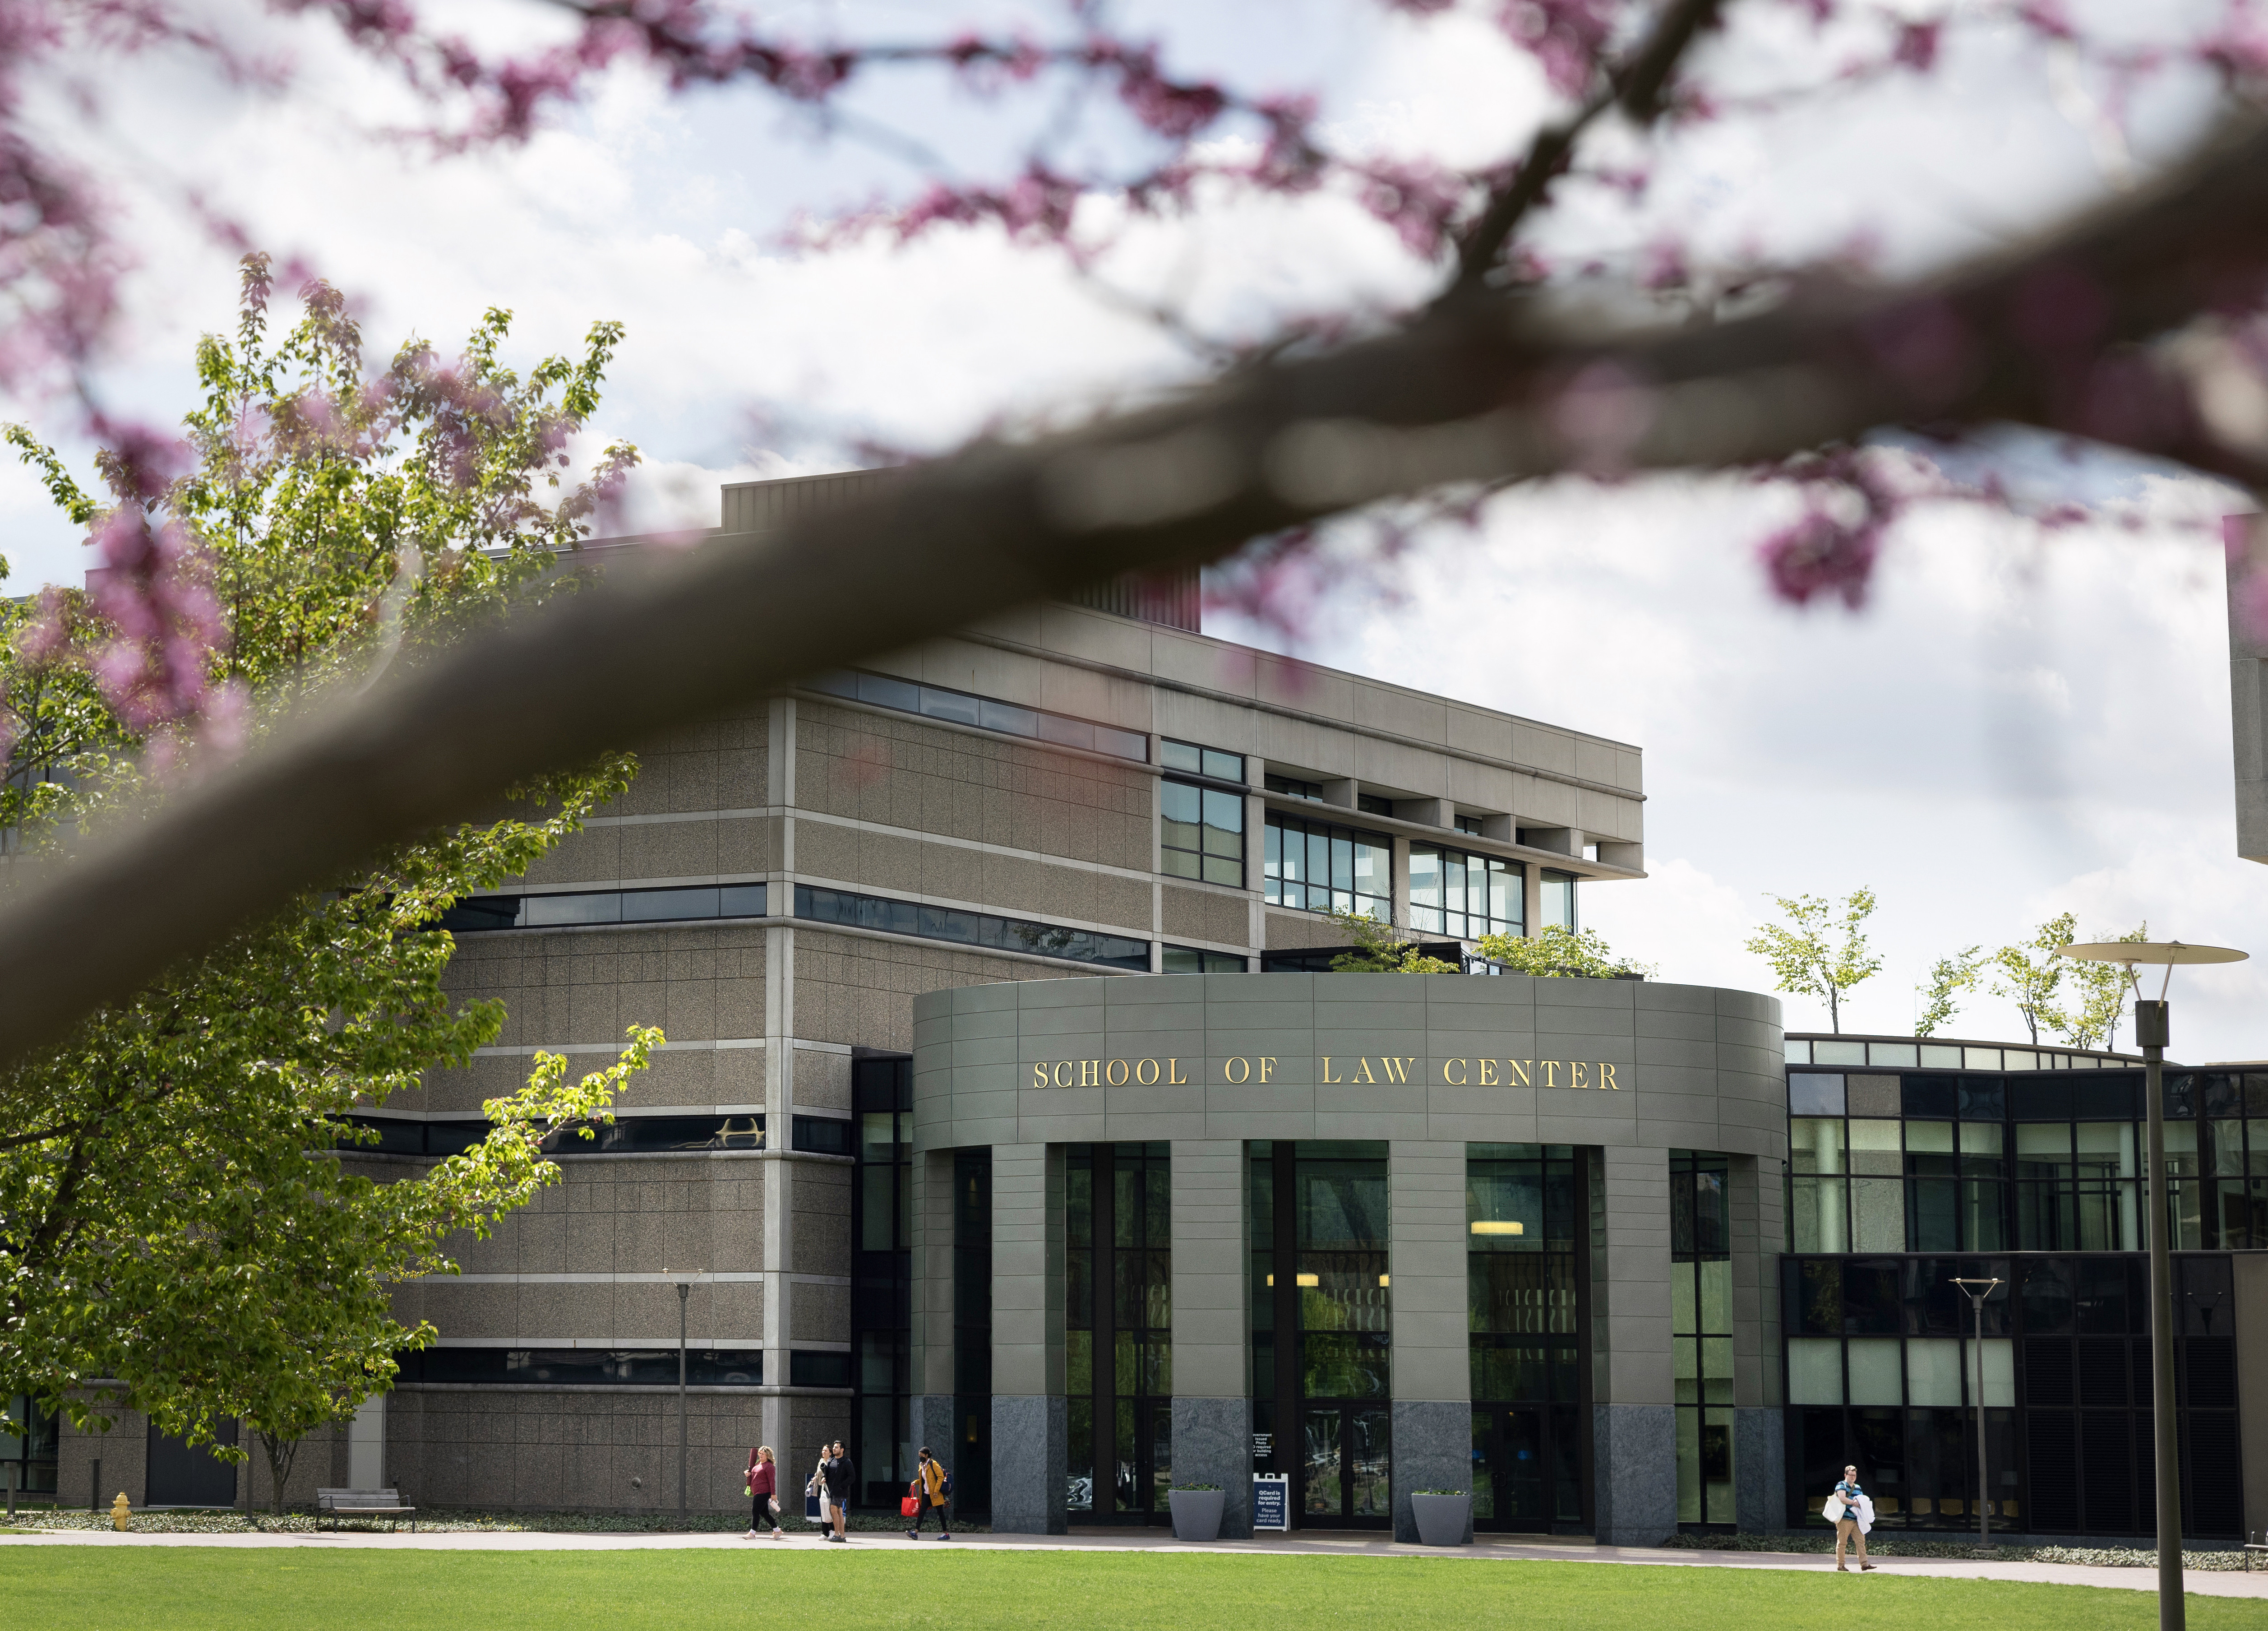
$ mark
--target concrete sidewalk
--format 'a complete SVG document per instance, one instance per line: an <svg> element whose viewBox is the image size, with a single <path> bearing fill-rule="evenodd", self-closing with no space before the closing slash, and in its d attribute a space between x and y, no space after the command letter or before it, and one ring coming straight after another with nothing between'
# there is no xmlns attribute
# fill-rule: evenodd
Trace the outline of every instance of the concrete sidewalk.
<svg viewBox="0 0 2268 1631"><path fill-rule="evenodd" d="M1832 1554L1711 1552L1687 1549L1599 1546L1586 1541L1555 1543L1490 1537L1465 1548L1435 1548L1400 1544L1376 1533L1354 1532L1182 1546L1160 1530L1096 1530L1064 1536L967 1536L943 1544L931 1536L914 1543L895 1533L863 1531L838 1548L804 1533L777 1542L725 1533L556 1533L533 1531L351 1532L215 1534L54 1531L0 1540L9 1549L63 1546L378 1550L523 1551L740 1550L764 1556L798 1548L846 1557L865 1550L922 1550L946 1554L1007 1551L1165 1551L1227 1556L1285 1555L1395 1557L1792 1571L1833 1572ZM1881 1561L1875 1575L2073 1584L2154 1592L2155 1570L2014 1561L1904 1558ZM2189 1571L2184 1586L2191 1594L2268 1600L2268 1570L2253 1573ZM1852 1590L1864 1590L1864 1576L1852 1571Z"/></svg>

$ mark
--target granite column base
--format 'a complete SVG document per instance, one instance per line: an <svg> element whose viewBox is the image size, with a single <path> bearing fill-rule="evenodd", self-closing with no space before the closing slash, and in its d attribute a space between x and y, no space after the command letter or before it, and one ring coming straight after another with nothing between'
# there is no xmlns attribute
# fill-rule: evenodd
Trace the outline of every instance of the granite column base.
<svg viewBox="0 0 2268 1631"><path fill-rule="evenodd" d="M997 1533L1065 1534L1068 1468L1066 1404L1061 1396L992 1395L991 1502L990 1528Z"/></svg>
<svg viewBox="0 0 2268 1631"><path fill-rule="evenodd" d="M1778 1533L1787 1530L1786 1484L1785 1424L1783 1410L1776 1407L1742 1407L1734 1412L1735 1502L1738 1530L1743 1533Z"/></svg>
<svg viewBox="0 0 2268 1631"><path fill-rule="evenodd" d="M1250 1539L1252 1476L1251 1406L1246 1399L1176 1398L1172 1400L1172 1483L1177 1487L1205 1482L1218 1485L1224 1493L1221 1539Z"/></svg>
<svg viewBox="0 0 2268 1631"><path fill-rule="evenodd" d="M954 1400L952 1395L916 1395L909 1400L909 1431L910 1448L917 1453L926 1445L939 1463L949 1471L954 1467L957 1448Z"/></svg>
<svg viewBox="0 0 2268 1631"><path fill-rule="evenodd" d="M1594 1406L1594 1531L1598 1545L1656 1546L1676 1531L1677 1524L1677 1471L1674 1406L1664 1405L1601 1405Z"/></svg>
<svg viewBox="0 0 2268 1631"><path fill-rule="evenodd" d="M1414 1544L1419 1539L1410 1496L1421 1490L1453 1490L1470 1494L1472 1487L1472 1411L1469 1402L1394 1399L1391 1406L1392 1509L1395 1539ZM1462 1540L1470 1541L1473 1533L1469 1514Z"/></svg>

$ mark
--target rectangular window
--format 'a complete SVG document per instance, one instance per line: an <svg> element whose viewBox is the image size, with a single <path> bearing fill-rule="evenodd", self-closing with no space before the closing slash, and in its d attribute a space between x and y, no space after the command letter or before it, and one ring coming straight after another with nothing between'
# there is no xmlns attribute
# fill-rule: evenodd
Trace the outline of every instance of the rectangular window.
<svg viewBox="0 0 2268 1631"><path fill-rule="evenodd" d="M1358 808L1361 813L1390 817L1394 815L1393 801L1384 796L1366 793L1358 794Z"/></svg>
<svg viewBox="0 0 2268 1631"><path fill-rule="evenodd" d="M522 896L499 895L465 897L442 912L436 926L455 934L506 929L755 918L766 916L767 885L757 883L621 890L568 891Z"/></svg>
<svg viewBox="0 0 2268 1631"><path fill-rule="evenodd" d="M1482 836L1484 817L1471 815L1458 814L1454 816L1453 828L1458 832L1472 836Z"/></svg>
<svg viewBox="0 0 2268 1631"><path fill-rule="evenodd" d="M1188 772L1213 779L1242 785L1247 781L1245 756L1167 738L1162 740L1160 761L1166 769Z"/></svg>
<svg viewBox="0 0 2268 1631"><path fill-rule="evenodd" d="M1067 1146L1065 1180L1065 1380L1069 1476L1066 1507L1079 1519L1154 1521L1167 1514L1171 1480L1172 1294L1169 1147L1162 1142Z"/></svg>
<svg viewBox="0 0 2268 1631"><path fill-rule="evenodd" d="M1669 1159L1672 1249L1671 1314L1679 1522L1683 1525L1728 1526L1736 1521L1734 1494L1734 1383L1728 1156L1673 1149ZM1896 1344L1891 1342L1890 1362L1895 1366Z"/></svg>
<svg viewBox="0 0 2268 1631"><path fill-rule="evenodd" d="M1546 870L1541 874L1541 923L1546 926L1557 926L1572 933L1579 929L1575 876L1563 872Z"/></svg>
<svg viewBox="0 0 2268 1631"><path fill-rule="evenodd" d="M1410 926L1420 931L1473 940L1490 934L1521 935L1524 919L1524 870L1516 864L1428 844L1412 845L1410 861Z"/></svg>
<svg viewBox="0 0 2268 1631"><path fill-rule="evenodd" d="M1184 782L1168 777L1161 785L1160 871L1167 875L1238 888L1245 886L1244 800L1241 793Z"/></svg>
<svg viewBox="0 0 2268 1631"><path fill-rule="evenodd" d="M1167 945L1162 948L1162 972L1171 974L1204 973L1239 973L1246 971L1247 959L1240 955Z"/></svg>
<svg viewBox="0 0 2268 1631"><path fill-rule="evenodd" d="M1147 972L1151 943L1143 940L809 886L795 886L795 917L804 920L846 925L895 934Z"/></svg>
<svg viewBox="0 0 2268 1631"><path fill-rule="evenodd" d="M1320 802L1322 799L1322 790L1318 784L1270 772L1263 779L1266 791L1284 796Z"/></svg>
<svg viewBox="0 0 2268 1631"><path fill-rule="evenodd" d="M1391 921L1391 841L1383 836L1270 812L1265 827L1264 889L1268 904L1320 912L1335 910Z"/></svg>
<svg viewBox="0 0 2268 1631"><path fill-rule="evenodd" d="M836 670L803 682L812 690L877 706L1112 756L1137 763L1148 763L1148 738L1143 734L949 690L872 674Z"/></svg>

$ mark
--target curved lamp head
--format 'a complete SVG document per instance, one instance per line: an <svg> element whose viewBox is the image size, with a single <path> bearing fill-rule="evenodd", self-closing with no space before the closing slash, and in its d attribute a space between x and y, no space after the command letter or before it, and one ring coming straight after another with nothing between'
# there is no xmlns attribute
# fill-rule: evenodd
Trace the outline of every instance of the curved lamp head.
<svg viewBox="0 0 2268 1631"><path fill-rule="evenodd" d="M2161 988L2161 1001L2174 965L2225 963L2249 959L2248 952L2230 948L2195 945L2176 941L2159 942L2120 941L2068 944L2058 948L2058 955L2081 961L2117 963L2125 966L2131 980L2135 964L2164 965L2167 971Z"/></svg>

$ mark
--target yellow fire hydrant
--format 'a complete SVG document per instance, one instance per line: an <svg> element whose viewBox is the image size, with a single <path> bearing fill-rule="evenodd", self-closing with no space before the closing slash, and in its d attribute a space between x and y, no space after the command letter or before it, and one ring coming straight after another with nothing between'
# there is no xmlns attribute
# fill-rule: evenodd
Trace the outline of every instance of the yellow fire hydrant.
<svg viewBox="0 0 2268 1631"><path fill-rule="evenodd" d="M123 1531L130 1529L131 1509L128 1496L122 1491L116 1495L110 1514L114 1530Z"/></svg>

